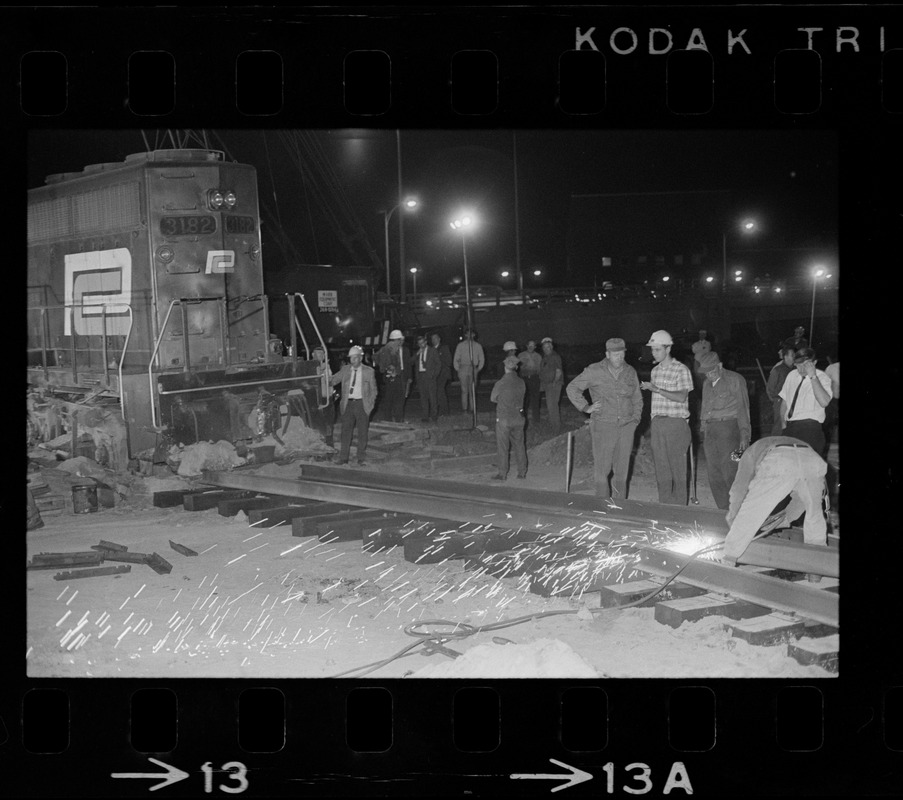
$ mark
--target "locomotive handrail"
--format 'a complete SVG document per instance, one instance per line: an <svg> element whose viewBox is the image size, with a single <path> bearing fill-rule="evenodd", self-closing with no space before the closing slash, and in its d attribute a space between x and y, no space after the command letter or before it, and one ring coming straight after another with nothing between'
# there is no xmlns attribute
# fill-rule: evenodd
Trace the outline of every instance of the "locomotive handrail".
<svg viewBox="0 0 903 800"><path fill-rule="evenodd" d="M318 408L321 409L328 407L331 403L330 381L331 375L328 356L328 352L325 342L307 303L304 294L295 291L294 295L300 298L326 357L322 383L323 404L318 403ZM310 351L305 338L295 315L294 321L296 325L304 343L307 360L310 360Z"/></svg>
<svg viewBox="0 0 903 800"><path fill-rule="evenodd" d="M107 307L125 308L128 314L128 327L120 356L117 370L118 376L121 412L123 421L127 423L126 399L123 389L123 368L126 354L134 324L134 312L131 304L118 302L114 303L94 303L65 304L54 306L41 306L27 307L26 311L36 310L41 312L42 320L42 361L45 380L49 378L47 363L44 318L46 311L63 309L90 308L95 309L100 307L103 315L103 356L105 375L107 370L106 357L106 316ZM73 358L73 369L77 381L77 366L75 358ZM72 331L72 340L75 341L75 329L73 324Z"/></svg>

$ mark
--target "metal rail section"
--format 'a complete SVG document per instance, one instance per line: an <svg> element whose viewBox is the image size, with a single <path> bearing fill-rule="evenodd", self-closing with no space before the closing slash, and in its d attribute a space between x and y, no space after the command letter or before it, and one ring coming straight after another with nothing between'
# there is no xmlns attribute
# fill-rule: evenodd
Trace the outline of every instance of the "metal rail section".
<svg viewBox="0 0 903 800"><path fill-rule="evenodd" d="M201 481L213 485L292 497L334 501L404 513L557 533L575 525L598 524L598 542L604 542L623 535L625 526L646 526L654 517L598 517L580 506L600 505L595 498L531 490L509 489L392 475L304 466L302 479L231 473L205 472ZM825 624L839 626L839 596L809 584L791 582L722 565L638 543L639 569L668 577L682 567L680 581L781 610L792 611ZM749 563L766 562L770 566L831 576L838 575L839 551L833 547L814 547L786 542L761 540L751 544L744 560ZM636 503L647 511L669 511L671 507ZM657 518L657 526L663 530L675 529ZM676 509L696 516L695 509ZM558 505L553 500L563 498L565 503Z"/></svg>
<svg viewBox="0 0 903 800"><path fill-rule="evenodd" d="M694 561L688 556L663 551L652 548L640 548L640 561L635 567L658 576L669 577L683 566L679 581L779 610L793 612L806 618L839 628L839 595L819 588L807 581L792 582L707 561Z"/></svg>

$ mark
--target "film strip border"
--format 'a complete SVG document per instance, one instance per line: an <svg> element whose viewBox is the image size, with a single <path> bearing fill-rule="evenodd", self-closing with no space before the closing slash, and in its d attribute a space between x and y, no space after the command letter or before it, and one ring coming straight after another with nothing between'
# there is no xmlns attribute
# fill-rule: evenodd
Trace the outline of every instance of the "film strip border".
<svg viewBox="0 0 903 800"><path fill-rule="evenodd" d="M202 114L207 125L299 122L314 124L492 125L515 119L521 124L610 125L658 123L699 124L729 121L734 124L853 122L859 112L879 119L903 114L903 30L898 9L892 7L665 9L639 11L631 8L539 9L458 8L439 11L350 8L319 13L289 9L34 9L9 11L3 58L6 76L16 76L14 107L33 125L90 119L95 126L129 123L140 125Z"/></svg>
<svg viewBox="0 0 903 800"><path fill-rule="evenodd" d="M835 684L819 686L770 682L744 683L741 692L729 682L675 684L658 681L586 686L576 682L520 682L483 682L472 687L444 681L429 684L429 704L424 706L425 687L344 685L307 682L266 687L202 684L135 688L133 682L104 682L103 696L84 685L34 689L23 697L24 749L20 757L29 774L29 796L57 796L62 784L76 794L89 785L96 796L139 793L182 780L178 793L240 793L270 796L332 796L340 784L344 794L373 795L369 782L379 782L381 795L434 795L525 796L586 782L597 795L660 793L742 795L751 785L770 794L830 793L848 781L878 795L893 793L903 750L903 686L885 693L880 708L869 707L868 693L841 693Z"/></svg>

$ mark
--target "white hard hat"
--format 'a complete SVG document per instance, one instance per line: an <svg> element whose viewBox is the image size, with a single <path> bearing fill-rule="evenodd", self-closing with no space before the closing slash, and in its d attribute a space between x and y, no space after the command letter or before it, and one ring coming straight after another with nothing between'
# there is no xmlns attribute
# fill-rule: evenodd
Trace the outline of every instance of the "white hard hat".
<svg viewBox="0 0 903 800"><path fill-rule="evenodd" d="M389 334L389 340L405 339L403 334L400 330L396 329Z"/></svg>
<svg viewBox="0 0 903 800"><path fill-rule="evenodd" d="M363 356L364 352L362 348L355 345L350 348L348 352L349 357L357 355Z"/></svg>
<svg viewBox="0 0 903 800"><path fill-rule="evenodd" d="M503 346L503 350L507 351L508 350L516 350L517 346L515 342L511 341L507 341Z"/></svg>
<svg viewBox="0 0 903 800"><path fill-rule="evenodd" d="M647 343L647 346L669 346L674 344L671 336L666 330L658 330L653 333Z"/></svg>
<svg viewBox="0 0 903 800"><path fill-rule="evenodd" d="M552 345L553 341L550 337L546 337L541 340L541 344L550 343Z"/></svg>

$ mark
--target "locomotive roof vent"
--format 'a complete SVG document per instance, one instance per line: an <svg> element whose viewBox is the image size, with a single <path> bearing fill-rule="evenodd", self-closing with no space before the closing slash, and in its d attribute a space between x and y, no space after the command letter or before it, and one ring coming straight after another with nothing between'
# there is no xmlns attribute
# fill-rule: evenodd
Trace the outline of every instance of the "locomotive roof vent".
<svg viewBox="0 0 903 800"><path fill-rule="evenodd" d="M149 161L157 162L164 161L182 161L219 162L224 161L224 151L210 150L186 148L187 149L170 149L150 151L132 154L126 157L126 163Z"/></svg>

